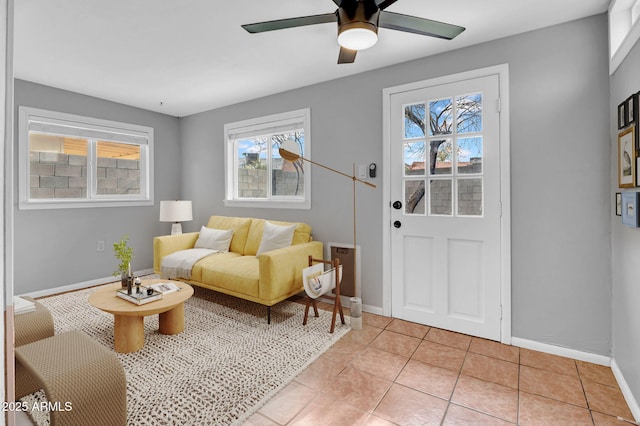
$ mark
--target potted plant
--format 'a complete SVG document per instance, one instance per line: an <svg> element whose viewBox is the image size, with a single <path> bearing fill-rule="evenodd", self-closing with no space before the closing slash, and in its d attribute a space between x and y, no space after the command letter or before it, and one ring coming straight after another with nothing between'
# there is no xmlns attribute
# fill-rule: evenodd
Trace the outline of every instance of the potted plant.
<svg viewBox="0 0 640 426"><path fill-rule="evenodd" d="M128 245L128 236L124 235L121 239L113 244L114 255L119 261L118 269L114 272L114 276L120 276L122 287L127 287L127 283L130 277L132 280L131 261L134 255L133 248Z"/></svg>

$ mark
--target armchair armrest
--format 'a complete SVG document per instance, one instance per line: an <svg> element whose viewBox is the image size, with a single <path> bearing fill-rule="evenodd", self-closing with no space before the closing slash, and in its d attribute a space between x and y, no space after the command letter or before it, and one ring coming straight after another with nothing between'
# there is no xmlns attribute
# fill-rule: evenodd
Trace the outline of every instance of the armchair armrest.
<svg viewBox="0 0 640 426"><path fill-rule="evenodd" d="M311 256L316 259L323 259L323 243L319 241L312 241L307 243L298 244L264 253L258 256L259 261L260 281L259 295L260 299L273 300L284 294L288 294L297 289L303 290L302 274L302 270L308 266L308 257Z"/></svg>
<svg viewBox="0 0 640 426"><path fill-rule="evenodd" d="M195 243L199 237L199 232L191 232L193 233L188 233L176 235L169 235L154 237L153 243L154 259L154 272L159 274L161 270L161 264L163 257L168 255L177 251L194 248Z"/></svg>

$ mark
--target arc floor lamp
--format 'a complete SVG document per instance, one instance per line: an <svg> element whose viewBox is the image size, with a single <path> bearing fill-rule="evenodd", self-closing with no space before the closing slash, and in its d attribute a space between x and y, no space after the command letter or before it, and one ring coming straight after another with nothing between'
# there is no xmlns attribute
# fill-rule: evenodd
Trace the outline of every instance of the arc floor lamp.
<svg viewBox="0 0 640 426"><path fill-rule="evenodd" d="M356 240L357 236L356 227L356 181L370 187L376 188L376 185L357 178L355 174L355 163L353 166L352 176L304 157L299 154L299 145L293 140L289 139L282 143L279 149L280 156L284 159L291 162L302 160L340 175L352 180L353 190L353 243L354 255L356 250ZM357 296L356 285L357 285L356 278L357 265L356 264L356 256L354 256L353 280L354 286L354 296Z"/></svg>

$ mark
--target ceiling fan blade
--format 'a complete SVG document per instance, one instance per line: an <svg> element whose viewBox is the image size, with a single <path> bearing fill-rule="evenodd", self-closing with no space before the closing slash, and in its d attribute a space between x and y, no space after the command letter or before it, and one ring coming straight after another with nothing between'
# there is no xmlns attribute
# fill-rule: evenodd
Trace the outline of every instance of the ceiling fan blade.
<svg viewBox="0 0 640 426"><path fill-rule="evenodd" d="M376 0L376 3L378 7L380 10L384 10L386 8L397 1L398 0Z"/></svg>
<svg viewBox="0 0 640 426"><path fill-rule="evenodd" d="M339 55L338 60L338 64L349 63L353 63L355 60L357 52L356 50L352 50L344 48L345 47L340 47Z"/></svg>
<svg viewBox="0 0 640 426"><path fill-rule="evenodd" d="M250 33L257 33L275 30L304 26L326 23L337 22L337 17L335 13L329 13L327 14L315 15L309 16L283 19L243 25L241 26Z"/></svg>
<svg viewBox="0 0 640 426"><path fill-rule="evenodd" d="M435 37L449 40L454 38L465 30L466 28L437 21L385 11L381 11L379 18L379 27Z"/></svg>

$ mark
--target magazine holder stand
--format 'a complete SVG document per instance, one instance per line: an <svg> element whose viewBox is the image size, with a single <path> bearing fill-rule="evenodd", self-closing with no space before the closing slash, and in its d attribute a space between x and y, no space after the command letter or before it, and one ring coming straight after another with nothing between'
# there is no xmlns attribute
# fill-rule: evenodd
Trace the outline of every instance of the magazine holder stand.
<svg viewBox="0 0 640 426"><path fill-rule="evenodd" d="M335 329L336 319L337 314L339 313L342 324L345 324L344 315L340 295L340 281L339 272L340 260L337 258L332 261L328 261L320 259L314 259L309 255L309 264L310 268L314 263L321 263L327 265L332 265L335 276L335 285L334 296L325 295L321 296L334 301L333 305L332 320L330 329L330 333L333 333ZM310 306L313 306L315 317L319 317L316 299L309 296L309 294L306 294L305 315L304 313L303 325L306 325L308 320L308 315Z"/></svg>

